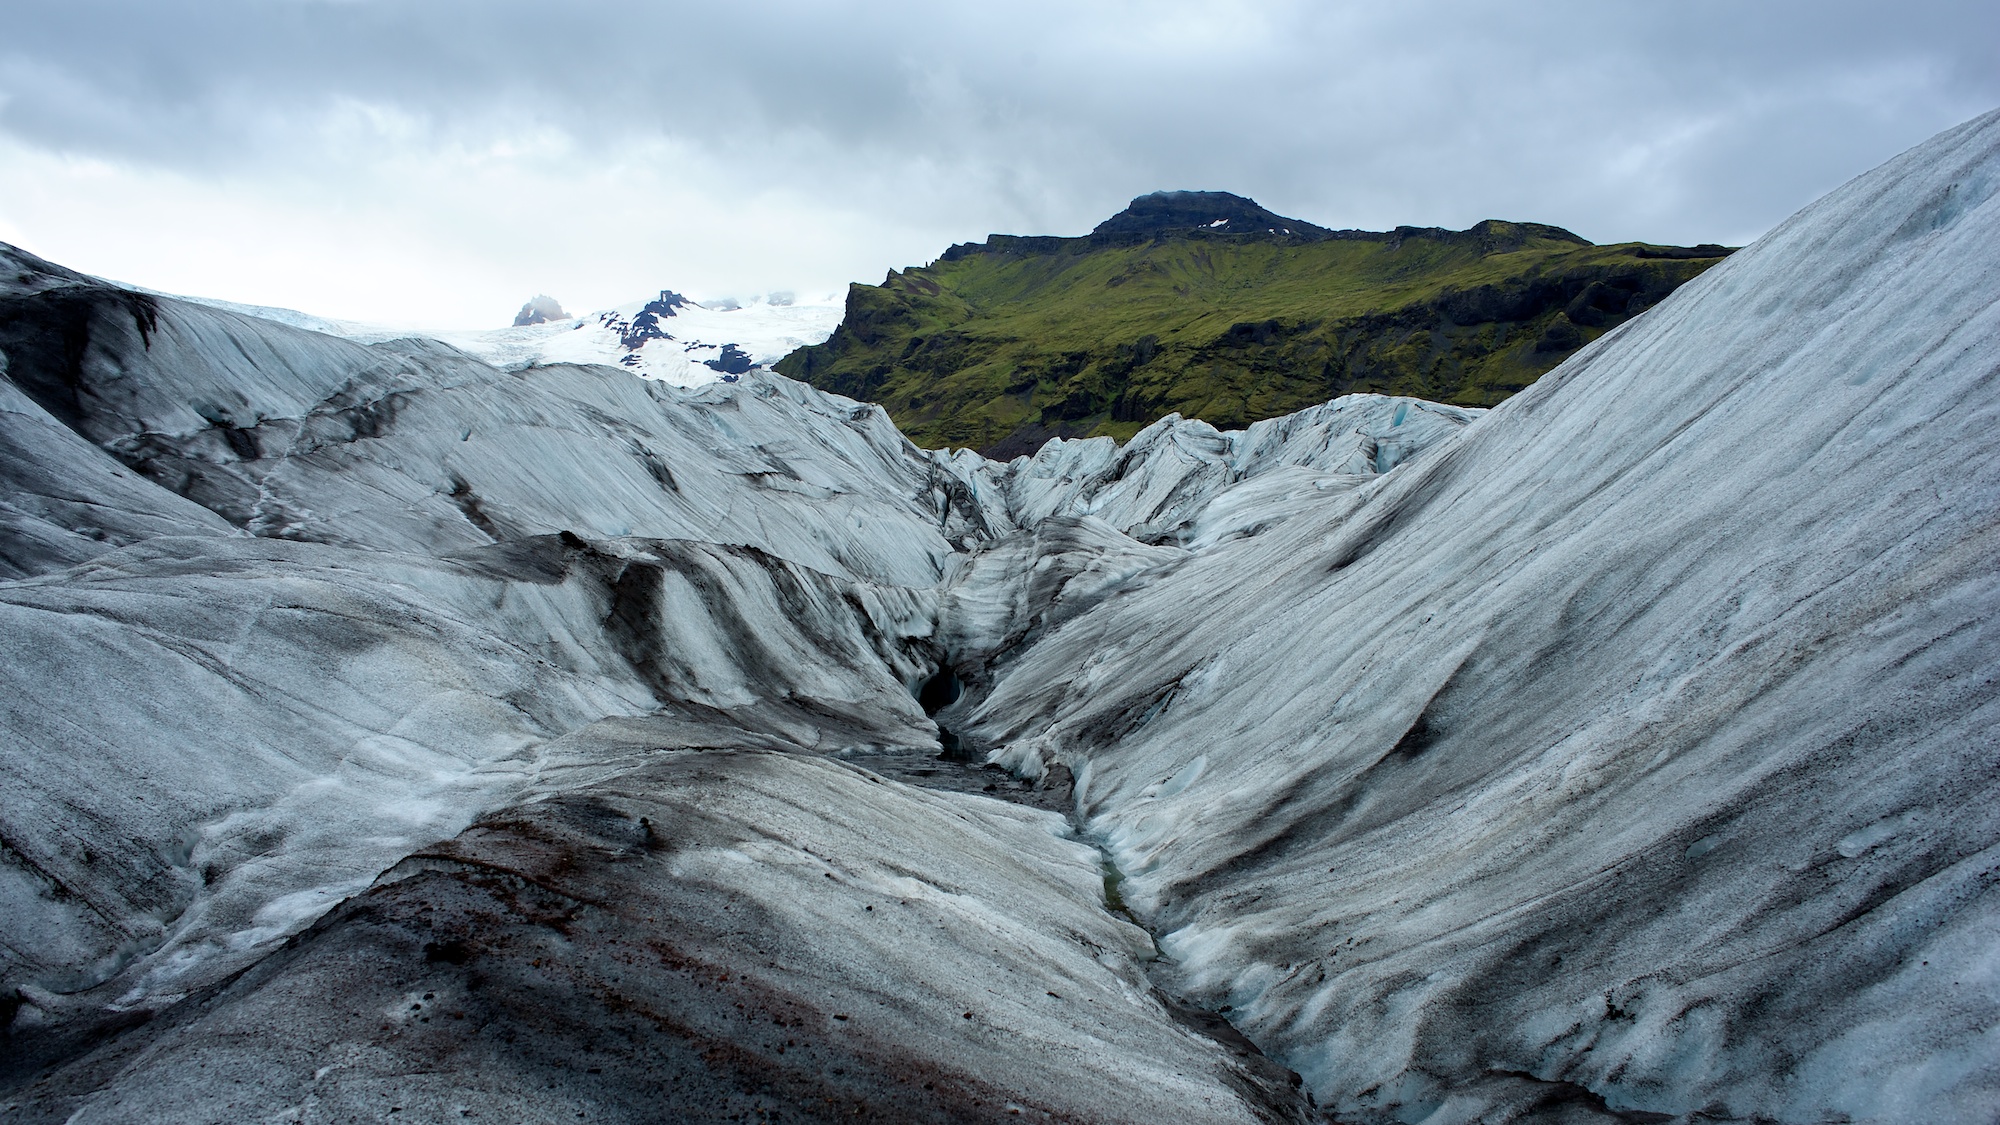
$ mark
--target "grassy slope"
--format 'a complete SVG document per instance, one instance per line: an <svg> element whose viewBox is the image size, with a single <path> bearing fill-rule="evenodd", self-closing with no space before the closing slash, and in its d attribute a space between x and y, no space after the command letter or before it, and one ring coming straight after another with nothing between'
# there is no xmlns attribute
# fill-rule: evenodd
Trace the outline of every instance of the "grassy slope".
<svg viewBox="0 0 2000 1125"><path fill-rule="evenodd" d="M1191 232L1157 238L993 239L981 246L959 247L931 266L890 274L883 286L852 286L843 325L827 343L788 355L777 369L839 393L882 403L919 444L969 446L1005 455L1028 451L1050 434L1109 434L1122 440L1170 410L1228 427L1289 412L1349 391L1382 391L1487 406L1524 387L1588 340L1652 304L1718 259L1665 257L1635 244L1597 248L1553 227L1488 222L1464 232L1414 231L1320 241Z"/></svg>

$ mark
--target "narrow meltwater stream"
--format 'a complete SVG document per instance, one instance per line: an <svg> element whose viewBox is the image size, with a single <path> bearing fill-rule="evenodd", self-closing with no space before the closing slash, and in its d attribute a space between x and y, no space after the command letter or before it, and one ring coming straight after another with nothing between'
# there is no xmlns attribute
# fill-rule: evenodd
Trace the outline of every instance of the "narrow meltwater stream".
<svg viewBox="0 0 2000 1125"><path fill-rule="evenodd" d="M1151 978L1153 965L1163 960L1154 932L1127 906L1120 889L1125 877L1101 842L1082 830L1075 813L1072 776L1060 766L1039 782L1019 778L1000 766L957 756L957 739L946 737L938 751L916 748L844 756L844 760L890 778L925 788L982 795L1059 813L1069 820L1074 838L1097 849L1103 874L1104 909L1145 931L1154 951L1145 966ZM1153 982L1153 996L1178 1024L1216 1043L1240 1064L1254 1088L1243 1091L1270 1112L1273 1121L1320 1122L1332 1120L1320 1113L1298 1074L1269 1058L1222 1013L1194 1005Z"/></svg>
<svg viewBox="0 0 2000 1125"><path fill-rule="evenodd" d="M1301 1120L1330 1120L1319 1114L1313 1094L1304 1090L1302 1076L1268 1057L1220 1011L1197 1006L1153 981L1153 995L1178 1023L1210 1039L1230 1053L1257 1082L1258 1092L1271 1110ZM1106 910L1142 929L1152 942L1154 953L1144 966L1151 980L1154 966L1165 961L1155 933L1126 903L1120 889L1125 877L1101 842L1077 829L1073 813L1070 818L1078 839L1098 849L1104 880L1104 901Z"/></svg>

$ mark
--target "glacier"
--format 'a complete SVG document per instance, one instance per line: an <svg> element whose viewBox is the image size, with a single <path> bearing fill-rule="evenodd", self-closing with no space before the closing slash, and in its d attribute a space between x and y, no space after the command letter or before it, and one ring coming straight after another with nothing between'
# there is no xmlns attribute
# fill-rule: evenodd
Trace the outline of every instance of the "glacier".
<svg viewBox="0 0 2000 1125"><path fill-rule="evenodd" d="M1080 813L1126 874L1125 896L1161 931L1169 978L1189 994L1231 1007L1237 1025L1303 1075L1343 1117L1482 1121L1539 1086L1587 1090L1612 1110L1783 1120L1983 1120L2000 1101L1993 887L2000 817L1995 732L1996 377L2000 377L2000 202L1993 197L2000 119L1990 115L1844 187L1633 326L1610 335L1418 462L1105 604L1024 652L969 715L943 717L1002 756L1064 766L1078 776Z"/></svg>
<svg viewBox="0 0 2000 1125"><path fill-rule="evenodd" d="M562 321L468 340L375 334L132 290L0 247L0 794L0 1106L13 1121L676 1119L1492 1122L1987 1122L2000 1098L2000 635L2000 418L2000 112L1973 120L1849 183L1489 412L1359 395L1229 433L1174 415L1127 442L1058 440L1009 463L911 446L882 412L757 370L684 379L560 352Z"/></svg>
<svg viewBox="0 0 2000 1125"><path fill-rule="evenodd" d="M799 347L823 342L839 324L845 305L836 294L801 299L788 291L696 302L665 289L654 299L632 302L584 315L547 318L497 329L416 330L322 317L296 310L127 287L151 297L165 297L368 344L411 338L438 341L490 365L513 371L545 363L604 364L684 388L734 378L752 366L767 367ZM522 309L525 315L542 300L561 313L550 298L538 297Z"/></svg>

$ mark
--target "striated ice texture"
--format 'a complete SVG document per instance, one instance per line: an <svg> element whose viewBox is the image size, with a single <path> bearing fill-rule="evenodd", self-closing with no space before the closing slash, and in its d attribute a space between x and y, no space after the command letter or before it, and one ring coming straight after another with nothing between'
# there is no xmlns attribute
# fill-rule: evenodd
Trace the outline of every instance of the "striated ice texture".
<svg viewBox="0 0 2000 1125"><path fill-rule="evenodd" d="M1171 416L1129 441L1056 441L1008 464L912 447L881 412L757 370L690 390L593 364L491 365L439 340L353 338L105 284L0 246L0 1112L17 1121L635 1120L1560 1121L1987 1122L2000 1102L2000 569L2000 113L1957 128L1841 189L1490 412L1358 395L1232 433ZM936 759L942 747L1025 777L1034 808L978 795L978 766Z"/></svg>
<svg viewBox="0 0 2000 1125"><path fill-rule="evenodd" d="M2000 1101L2000 636L2000 256L2000 117L1989 114L1846 186L1405 468L1334 497L1272 496L1259 510L1272 526L1219 544L1065 624L1012 662L968 717L942 716L1009 762L1061 763L1078 775L1080 812L1125 873L1124 895L1158 930L1174 986L1232 1012L1239 1028L1290 1066L1344 1119L1467 1122L1573 1092L1612 1110L1783 1120L1987 1121Z"/></svg>
<svg viewBox="0 0 2000 1125"><path fill-rule="evenodd" d="M6 357L0 599L0 968L8 1001L4 1077L16 1118L132 1121L457 1115L626 1117L724 1120L752 1110L895 1120L1156 1120L1187 1106L1217 1121L1295 1119L1305 1106L1282 1069L1199 1032L1151 990L1151 937L1105 909L1099 857L1056 816L981 797L931 794L843 763L841 757L939 745L916 691L939 668L942 583L977 533L951 505L952 476L898 433L882 412L762 373L686 391L606 367L544 366L506 373L427 340L362 343L101 284L8 249L0 350ZM412 984L494 997L420 1045L379 1020ZM583 840L535 827L507 862L468 859L473 845L560 810L581 811ZM555 994L536 991L552 958L571 973ZM659 864L625 864L633 830ZM445 848L460 867L408 866ZM664 1039L632 1040L635 1018Z"/></svg>

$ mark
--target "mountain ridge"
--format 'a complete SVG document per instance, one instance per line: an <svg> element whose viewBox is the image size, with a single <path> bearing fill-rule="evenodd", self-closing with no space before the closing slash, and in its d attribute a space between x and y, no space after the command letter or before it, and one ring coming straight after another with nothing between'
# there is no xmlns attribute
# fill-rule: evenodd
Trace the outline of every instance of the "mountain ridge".
<svg viewBox="0 0 2000 1125"><path fill-rule="evenodd" d="M1155 234L1182 228L1205 229L1231 234L1263 233L1308 238L1330 237L1334 233L1322 227L1276 214L1248 198L1225 191L1158 191L1134 198L1125 209L1093 227L1092 236L1125 233Z"/></svg>
<svg viewBox="0 0 2000 1125"><path fill-rule="evenodd" d="M1227 428L1279 416L1349 392L1404 394L1467 406L1490 406L1515 393L1591 340L1640 313L1731 251L1721 246L1595 245L1561 226L1489 219L1462 231L1404 225L1388 231L1334 230L1275 214L1245 197L1221 192L1164 192L1141 197L1082 237L991 234L984 242L954 244L928 265L889 271L880 285L850 285L841 323L825 341L784 356L775 369L836 393L882 404L920 446L967 446L1000 459L1031 452L1049 437L1130 436L1172 412Z"/></svg>

